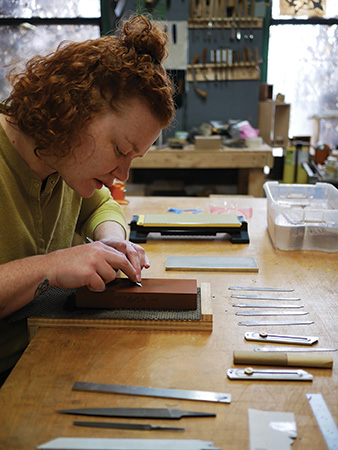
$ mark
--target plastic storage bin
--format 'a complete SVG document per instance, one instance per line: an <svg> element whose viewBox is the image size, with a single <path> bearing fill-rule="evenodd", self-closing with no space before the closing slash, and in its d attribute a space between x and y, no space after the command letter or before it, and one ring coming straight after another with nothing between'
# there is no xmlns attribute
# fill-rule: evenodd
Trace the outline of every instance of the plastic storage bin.
<svg viewBox="0 0 338 450"><path fill-rule="evenodd" d="M274 181L264 183L264 189L267 199L267 218L269 234L275 247L282 250L317 250L329 252L338 252L338 190L332 185L328 183L316 183L315 185L283 184Z"/></svg>

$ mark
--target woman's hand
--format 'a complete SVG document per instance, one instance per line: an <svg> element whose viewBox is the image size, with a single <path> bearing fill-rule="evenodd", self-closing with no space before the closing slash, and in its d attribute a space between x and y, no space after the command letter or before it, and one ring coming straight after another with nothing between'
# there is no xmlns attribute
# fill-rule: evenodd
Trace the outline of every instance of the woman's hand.
<svg viewBox="0 0 338 450"><path fill-rule="evenodd" d="M66 249L58 250L47 255L47 269L50 286L55 286L66 289L86 286L90 289L96 291L100 291L104 290L106 284L112 281L116 278L117 272L119 269L133 281L141 281L141 268L148 268L150 264L143 248L136 244L126 241L114 238L108 238L103 240Z"/></svg>
<svg viewBox="0 0 338 450"><path fill-rule="evenodd" d="M141 269L150 267L150 263L145 251L141 246L128 241L115 238L107 238L99 241L117 250L125 255L129 261L136 271L136 281L141 281Z"/></svg>

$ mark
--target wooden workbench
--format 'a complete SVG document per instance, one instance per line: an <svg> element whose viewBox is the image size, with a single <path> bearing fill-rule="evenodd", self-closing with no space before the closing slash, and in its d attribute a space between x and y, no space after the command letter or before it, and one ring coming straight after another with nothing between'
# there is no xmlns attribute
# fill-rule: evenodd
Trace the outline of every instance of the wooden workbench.
<svg viewBox="0 0 338 450"><path fill-rule="evenodd" d="M173 331L96 329L92 328L40 328L22 357L0 391L0 448L8 450L34 450L36 446L56 437L96 437L212 440L215 446L225 450L247 450L249 446L248 423L248 409L294 412L299 434L293 445L292 450L326 449L325 443L306 398L306 393L321 393L338 424L338 354L333 352L333 370L304 368L314 376L313 382L247 381L229 381L226 376L226 370L233 366L233 350L253 349L258 344L245 342L243 336L246 331L266 331L273 333L319 336L319 347L338 347L338 318L337 297L338 275L338 254L312 251L283 252L273 248L268 235L266 220L266 200L247 198L134 198L125 209L128 220L133 215L147 212L165 213L168 207L201 208L207 211L210 205L231 206L253 209L253 215L248 220L250 244L233 244L221 238L205 240L190 239L185 241L151 239L144 245L152 264L143 277L193 278L211 284L213 315L213 331ZM80 417L59 414L56 410L76 407L166 407L217 413L217 418L185 418L171 424L185 427L185 432L107 430L76 427L71 424ZM236 324L241 318L236 316L228 288L235 285L294 288L293 296L299 296L309 314L303 318L314 321L314 325L261 327L244 327ZM223 392L232 394L232 404L223 404L72 391L74 381L81 381ZM259 273L191 272L165 272L165 262L168 255L255 257L259 267ZM153 423L168 426L168 421L132 420L137 423ZM125 419L109 419L113 421L128 421Z"/></svg>
<svg viewBox="0 0 338 450"><path fill-rule="evenodd" d="M144 158L136 158L132 164L131 169L234 169L239 169L238 182L238 194L247 194L256 197L263 197L263 186L265 179L264 170L264 166L273 167L273 162L272 149L268 145L264 144L259 148L236 148L224 147L220 150L196 150L193 145L184 146L184 149L173 149L166 147L160 149L152 148Z"/></svg>

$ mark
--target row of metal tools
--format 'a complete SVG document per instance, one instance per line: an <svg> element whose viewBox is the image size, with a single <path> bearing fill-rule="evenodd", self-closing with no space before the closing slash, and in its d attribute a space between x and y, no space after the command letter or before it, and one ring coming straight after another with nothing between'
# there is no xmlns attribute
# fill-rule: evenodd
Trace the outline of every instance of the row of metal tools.
<svg viewBox="0 0 338 450"><path fill-rule="evenodd" d="M243 351L234 352L234 363L241 364L249 364L287 366L298 366L326 368L332 368L333 362L332 358L324 353L337 351L337 348L327 348L313 347L318 341L318 337L312 336L303 336L276 334L264 332L247 332L244 337L246 341L252 341L263 343L263 347L256 347L253 352ZM303 309L304 305L297 303L302 299L298 297L282 296L276 296L275 292L292 292L294 289L248 287L234 286L228 290L241 291L257 291L261 293L230 294L232 298L242 301L231 303L233 307L242 309L234 314L237 316L248 317L270 317L305 316L310 314ZM230 379L288 380L299 381L312 381L313 376L302 369L258 369L246 368L244 369L229 369L227 374ZM315 323L310 320L271 320L249 320L237 322L241 326L255 326L259 327L274 326L309 325ZM265 343L277 344L277 346L264 346ZM285 344L292 345L292 347L285 347ZM244 303L245 299L251 302ZM319 352L320 356L313 354Z"/></svg>

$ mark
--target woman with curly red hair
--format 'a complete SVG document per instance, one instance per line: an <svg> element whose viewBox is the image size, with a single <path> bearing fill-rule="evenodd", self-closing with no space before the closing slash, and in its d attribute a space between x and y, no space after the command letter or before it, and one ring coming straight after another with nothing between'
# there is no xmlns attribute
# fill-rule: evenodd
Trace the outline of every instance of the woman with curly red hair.
<svg viewBox="0 0 338 450"><path fill-rule="evenodd" d="M174 112L171 83L162 64L166 54L167 36L159 26L140 14L123 22L118 34L78 43L71 42L61 43L56 51L46 56L38 56L29 61L21 73L11 72L12 93L0 106L0 187L1 191L0 244L0 317L4 318L29 303L42 292L52 286L68 289L84 286L97 291L103 290L106 283L115 279L117 270L121 270L133 281L141 281L141 269L149 267L149 262L143 248L126 240L126 223L120 206L112 199L108 188L115 179L127 180L132 159L145 155L160 133L172 120ZM0 323L0 372L4 373L12 368L27 344L26 324L22 322L11 323L1 318ZM75 232L95 242L84 245L72 246L72 240Z"/></svg>

